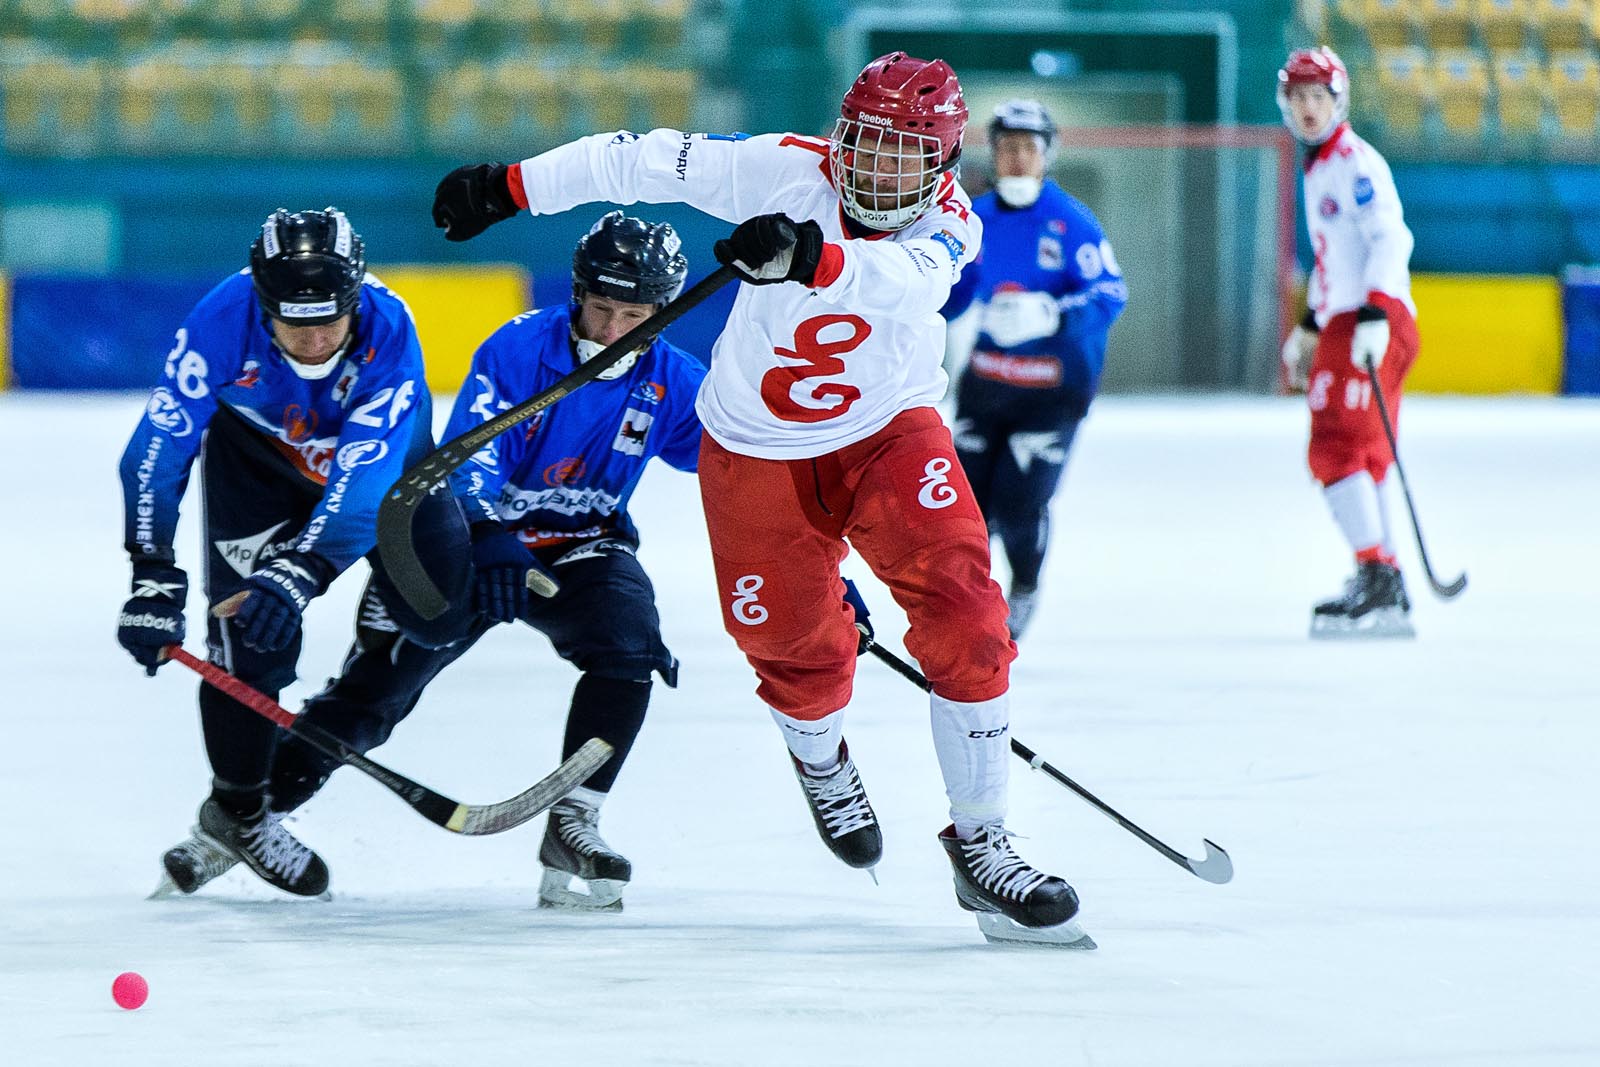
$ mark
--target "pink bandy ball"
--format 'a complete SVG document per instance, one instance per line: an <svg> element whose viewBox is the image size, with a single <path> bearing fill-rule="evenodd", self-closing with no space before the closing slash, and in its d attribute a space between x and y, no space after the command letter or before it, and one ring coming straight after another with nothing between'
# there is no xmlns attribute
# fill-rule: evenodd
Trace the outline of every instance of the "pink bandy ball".
<svg viewBox="0 0 1600 1067"><path fill-rule="evenodd" d="M146 1002L148 995L148 985L144 977L136 972L124 972L116 977L112 984L112 995L118 1006L126 1010L133 1010L139 1008Z"/></svg>

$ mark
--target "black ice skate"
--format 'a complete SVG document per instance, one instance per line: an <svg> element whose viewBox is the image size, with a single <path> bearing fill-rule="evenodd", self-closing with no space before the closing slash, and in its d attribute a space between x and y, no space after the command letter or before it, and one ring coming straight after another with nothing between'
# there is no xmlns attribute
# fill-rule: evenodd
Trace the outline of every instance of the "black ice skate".
<svg viewBox="0 0 1600 1067"><path fill-rule="evenodd" d="M871 869L882 857L882 836L880 828L846 744L841 740L838 767L824 776L813 775L791 754L791 761L823 841L840 860L852 867Z"/></svg>
<svg viewBox="0 0 1600 1067"><path fill-rule="evenodd" d="M550 811L538 858L545 869L540 888L539 906L594 911L622 911L621 891L631 877L631 863L611 848L598 833L598 810L568 799L555 804ZM585 883L586 893L575 892L570 886L574 877Z"/></svg>
<svg viewBox="0 0 1600 1067"><path fill-rule="evenodd" d="M957 901L963 909L976 913L980 930L989 941L1028 944L1045 944L1077 949L1095 949L1095 942L1072 920L1080 906L1075 892L1067 882L1031 867L1013 850L1006 830L997 824L983 827L970 842L957 838L953 824L938 835L952 865Z"/></svg>
<svg viewBox="0 0 1600 1067"><path fill-rule="evenodd" d="M1391 563L1368 561L1359 565L1356 575L1349 580L1342 596L1316 604L1309 635L1314 638L1408 638L1416 636L1409 617L1410 604L1399 569Z"/></svg>
<svg viewBox="0 0 1600 1067"><path fill-rule="evenodd" d="M197 826L192 829L190 837L167 851L162 858L163 875L160 882L148 899L158 899L178 893L188 896L234 867L239 862L233 853L215 842Z"/></svg>
<svg viewBox="0 0 1600 1067"><path fill-rule="evenodd" d="M208 798L200 807L197 834L242 862L261 878L278 889L298 896L321 896L328 891L329 872L325 863L315 852L296 838L283 824L283 813L269 811L265 804L256 815L242 818L229 812L213 799Z"/></svg>
<svg viewBox="0 0 1600 1067"><path fill-rule="evenodd" d="M1037 603L1038 591L1036 587L1020 587L1014 585L1007 600L1008 610L1007 627L1013 641L1020 640L1031 619Z"/></svg>

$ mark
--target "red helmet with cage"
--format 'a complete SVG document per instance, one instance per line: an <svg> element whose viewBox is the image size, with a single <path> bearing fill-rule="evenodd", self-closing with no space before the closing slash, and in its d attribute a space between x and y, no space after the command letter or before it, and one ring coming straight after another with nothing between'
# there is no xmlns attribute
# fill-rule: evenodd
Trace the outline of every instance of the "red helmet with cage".
<svg viewBox="0 0 1600 1067"><path fill-rule="evenodd" d="M955 72L942 60L921 60L897 51L875 59L865 67L845 95L832 140L831 167L846 213L865 226L881 230L898 230L922 215L934 203L941 175L957 167L968 113Z"/></svg>
<svg viewBox="0 0 1600 1067"><path fill-rule="evenodd" d="M1324 46L1312 49L1301 49L1293 51L1278 73L1276 99L1285 123L1298 139L1307 144L1322 144L1347 117L1349 105L1349 77L1345 65L1336 53ZM1329 120L1320 130L1307 134L1295 121L1289 98L1289 90L1295 85L1320 85L1325 87L1333 98L1333 107Z"/></svg>

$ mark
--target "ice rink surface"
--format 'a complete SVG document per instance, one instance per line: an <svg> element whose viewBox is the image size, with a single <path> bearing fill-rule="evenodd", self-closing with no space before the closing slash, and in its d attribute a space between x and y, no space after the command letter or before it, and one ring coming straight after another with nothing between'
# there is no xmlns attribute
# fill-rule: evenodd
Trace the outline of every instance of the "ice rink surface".
<svg viewBox="0 0 1600 1067"><path fill-rule="evenodd" d="M174 665L148 681L112 637L127 582L115 464L143 400L0 393L0 435L12 487L3 529L4 746L0 746L0 1053L8 1064L662 1064L1527 1065L1600 1063L1600 772L1600 405L1560 400L1408 400L1402 449L1437 570L1470 572L1471 587L1452 605L1429 596L1407 531L1402 550L1420 637L1414 643L1312 644L1304 636L1311 602L1339 590L1348 558L1303 467L1305 412L1296 400L1102 400L1081 433L1056 511L1042 604L1013 672L1013 734L1156 835L1195 856L1208 835L1231 852L1238 874L1220 888L1190 877L1060 787L1013 760L1012 818L1023 856L1076 884L1097 953L989 947L955 904L937 834L946 818L922 695L876 662L862 662L845 731L886 832L880 885L836 862L820 844L748 669L720 627L695 481L657 465L634 505L682 686L657 691L641 740L605 810L602 830L636 867L622 915L574 916L534 908L541 820L497 838L461 839L430 826L370 780L342 770L293 825L333 868L332 902L287 899L237 869L193 898L147 903L162 851L183 837L208 786L190 675ZM503 627L444 675L377 758L440 790L473 802L509 797L554 766L573 673L532 631ZM350 636L361 566L312 607L294 706L336 667ZM136 1013L114 1007L109 984L124 969L147 976L151 1000ZM883 640L896 649L904 623L880 586L863 582ZM191 497L178 551L196 581L199 557ZM199 592L190 598L190 649L202 649Z"/></svg>

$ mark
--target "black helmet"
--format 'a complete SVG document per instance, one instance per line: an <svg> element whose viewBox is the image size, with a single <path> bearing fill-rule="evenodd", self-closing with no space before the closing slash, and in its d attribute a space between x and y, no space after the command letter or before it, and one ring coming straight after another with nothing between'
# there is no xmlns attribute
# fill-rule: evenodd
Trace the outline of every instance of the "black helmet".
<svg viewBox="0 0 1600 1067"><path fill-rule="evenodd" d="M988 127L988 137L992 144L1002 132L1025 132L1042 136L1046 150L1053 145L1056 129L1055 124L1042 104L1036 100L1016 98L1004 102L996 107Z"/></svg>
<svg viewBox="0 0 1600 1067"><path fill-rule="evenodd" d="M576 245L573 257L573 303L575 307L586 292L628 303L663 305L681 293L687 274L687 259L681 252L681 240L669 223L651 224L615 209L601 217Z"/></svg>
<svg viewBox="0 0 1600 1067"><path fill-rule="evenodd" d="M255 290L264 313L289 325L323 325L355 311L366 270L363 242L342 212L332 206L320 211L313 210L291 213L280 207L265 222L251 246L249 260Z"/></svg>

